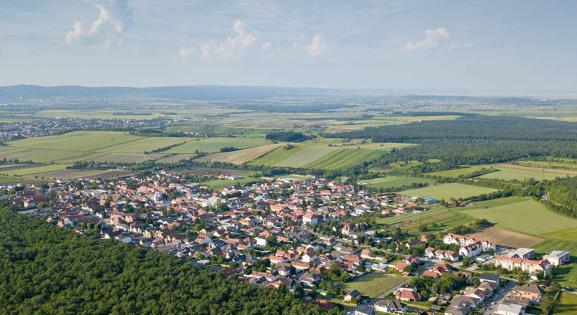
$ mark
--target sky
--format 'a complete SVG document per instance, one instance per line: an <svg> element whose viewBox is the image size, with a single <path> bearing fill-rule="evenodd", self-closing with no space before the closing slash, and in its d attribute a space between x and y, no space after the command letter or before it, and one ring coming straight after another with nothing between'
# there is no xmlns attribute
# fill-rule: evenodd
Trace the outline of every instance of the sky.
<svg viewBox="0 0 577 315"><path fill-rule="evenodd" d="M30 84L53 85L122 86L211 85L245 85L376 89L403 89L489 91L577 91L577 1L489 0L468 1L402 0L289 0L0 0L0 85Z"/></svg>

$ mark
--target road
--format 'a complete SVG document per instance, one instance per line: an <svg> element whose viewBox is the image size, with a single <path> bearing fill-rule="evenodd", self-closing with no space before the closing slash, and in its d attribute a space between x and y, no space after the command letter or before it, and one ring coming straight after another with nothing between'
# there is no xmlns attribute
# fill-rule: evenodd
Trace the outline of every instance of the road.
<svg viewBox="0 0 577 315"><path fill-rule="evenodd" d="M506 286L496 294L489 300L485 302L487 307L483 314L486 315L490 315L494 314L495 308L498 303L502 301L509 292L516 286L517 282L514 280L509 280Z"/></svg>

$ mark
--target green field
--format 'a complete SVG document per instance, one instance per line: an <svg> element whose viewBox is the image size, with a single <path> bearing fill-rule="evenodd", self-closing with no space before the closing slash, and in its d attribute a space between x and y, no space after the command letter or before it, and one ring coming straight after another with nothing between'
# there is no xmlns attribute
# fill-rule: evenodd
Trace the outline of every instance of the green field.
<svg viewBox="0 0 577 315"><path fill-rule="evenodd" d="M407 280L407 278L394 275L373 272L359 277L345 284L345 291L350 291L355 289L359 291L363 296L367 296L372 298L376 297L389 290L395 287L403 282Z"/></svg>
<svg viewBox="0 0 577 315"><path fill-rule="evenodd" d="M246 185L258 182L263 180L257 177L247 176L239 179L234 180L228 179L213 179L208 181L202 182L202 186L203 184L211 189L215 190L230 186L241 185Z"/></svg>
<svg viewBox="0 0 577 315"><path fill-rule="evenodd" d="M349 168L364 162L373 160L389 152L394 148L407 146L407 144L395 144L391 143L375 144L348 144L336 139L316 139L295 144L290 149L285 146L278 148L251 162L253 164L283 167L306 168L310 168L334 170L338 169Z"/></svg>
<svg viewBox="0 0 577 315"><path fill-rule="evenodd" d="M538 202L529 198L517 197L510 197L489 203L479 202L471 208L466 208L463 213L479 218L484 218L496 224L501 227L524 233L535 235L539 235L556 231L573 228L577 228L577 220L562 216L546 208Z"/></svg>
<svg viewBox="0 0 577 315"><path fill-rule="evenodd" d="M237 164L243 164L249 162L262 156L282 145L278 143L271 144L240 150L228 152L221 152L202 157L197 160L202 161L206 161L221 162Z"/></svg>
<svg viewBox="0 0 577 315"><path fill-rule="evenodd" d="M577 294L565 292L563 292L560 297L558 304L555 307L553 313L557 315L572 315L577 314Z"/></svg>
<svg viewBox="0 0 577 315"><path fill-rule="evenodd" d="M413 184L430 184L435 182L433 179L429 178L407 177L395 176L388 176L386 177L369 179L360 181L359 183L366 184L368 188L381 189L388 189L401 187L405 186L409 186Z"/></svg>
<svg viewBox="0 0 577 315"><path fill-rule="evenodd" d="M158 137L145 137L132 135L121 132L97 131L85 131L81 132L73 132L55 136L39 137L8 142L5 146L0 147L0 155L9 159L18 159L22 161L31 161L43 163L52 162L64 164L82 160L88 160L115 161L115 157L121 156L130 157L130 161L152 159L158 155L148 155L144 152L158 148L182 142L184 138Z"/></svg>
<svg viewBox="0 0 577 315"><path fill-rule="evenodd" d="M436 176L446 177L451 178L469 178L474 174L486 170L490 170L494 169L492 165L478 165L474 166L466 167L456 169L427 173L427 175Z"/></svg>
<svg viewBox="0 0 577 315"><path fill-rule="evenodd" d="M4 172L0 169L0 174L7 176L22 176L31 175L50 172L62 170L66 169L67 165L54 164L49 165L45 165L33 167L21 168Z"/></svg>
<svg viewBox="0 0 577 315"><path fill-rule="evenodd" d="M447 184L442 184L429 186L422 188L407 190L402 192L403 195L412 196L418 196L431 197L439 200L443 199L448 200L451 198L465 198L479 195L486 194L497 191L495 189L471 185L456 183L449 183Z"/></svg>
<svg viewBox="0 0 577 315"><path fill-rule="evenodd" d="M474 221L475 221L475 218L464 214L457 210L446 208L436 208L425 212L419 213L404 214L395 216L377 219L377 223L397 226L413 232L418 232L419 226L423 225L427 225L430 231L439 232L444 232L458 226L465 225Z"/></svg>
<svg viewBox="0 0 577 315"><path fill-rule="evenodd" d="M238 138L228 137L206 138L162 137L148 137L132 135L127 133L110 131L85 131L81 132L72 132L56 136L38 137L8 142L5 146L0 146L0 156L10 159L17 159L21 161L30 161L42 163L53 162L61 164L69 164L75 161L89 160L100 161L129 162L138 162L163 158L169 155L175 155L173 160L178 160L192 156L197 151L212 153L217 152L224 147L235 147L241 149L265 145L272 143L262 138ZM149 153L158 148L166 147L172 145L179 145L165 152Z"/></svg>
<svg viewBox="0 0 577 315"><path fill-rule="evenodd" d="M538 168L516 165L495 165L494 168L498 170L498 171L480 176L482 178L508 180L524 180L532 178L538 180L551 180L557 178L577 175L577 171L554 169Z"/></svg>
<svg viewBox="0 0 577 315"><path fill-rule="evenodd" d="M209 138L179 138L182 139L186 139L186 143L175 147L174 147L164 153L186 154L190 154L196 151L211 153L220 152L220 149L224 147L234 147L239 149L243 149L271 144L272 142L263 138L235 137L213 137Z"/></svg>
<svg viewBox="0 0 577 315"><path fill-rule="evenodd" d="M515 163L519 165L533 167L538 168L561 169L565 169L569 170L573 169L577 169L577 159L565 158L553 158L555 159L543 160L520 160Z"/></svg>

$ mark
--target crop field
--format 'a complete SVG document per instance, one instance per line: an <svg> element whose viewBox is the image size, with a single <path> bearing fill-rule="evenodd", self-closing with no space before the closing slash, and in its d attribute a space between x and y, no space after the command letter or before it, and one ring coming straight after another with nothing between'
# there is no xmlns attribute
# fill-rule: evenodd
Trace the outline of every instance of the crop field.
<svg viewBox="0 0 577 315"><path fill-rule="evenodd" d="M572 293L568 292L562 292L558 304L555 305L553 312L557 315L570 315L577 314L577 294Z"/></svg>
<svg viewBox="0 0 577 315"><path fill-rule="evenodd" d="M399 116L377 117L365 120L334 120L327 124L323 125L327 132L339 132L355 130L359 130L368 127L376 127L384 125L393 125L406 124L423 121L444 120L454 120L461 116L453 115L447 115L445 116Z"/></svg>
<svg viewBox="0 0 577 315"><path fill-rule="evenodd" d="M556 159L544 160L521 160L516 162L517 165L539 168L554 169L577 170L577 159L565 158L554 158Z"/></svg>
<svg viewBox="0 0 577 315"><path fill-rule="evenodd" d="M248 176L238 179L234 180L230 179L215 179L204 182L201 184L210 188L211 189L219 189L230 186L241 185L247 185L258 182L262 181L263 180L257 177Z"/></svg>
<svg viewBox="0 0 577 315"><path fill-rule="evenodd" d="M509 180L523 180L532 178L538 180L549 180L561 177L572 176L577 175L577 171L573 170L568 170L549 168L538 168L526 166L509 164L501 164L494 167L500 171L487 174L480 176L483 178Z"/></svg>
<svg viewBox="0 0 577 315"><path fill-rule="evenodd" d="M8 142L5 146L0 146L0 156L10 159L17 159L21 161L30 161L44 163L70 164L75 161L89 160L100 161L129 162L138 162L155 159L159 159L169 155L174 155L173 160L179 160L191 156L197 151L212 153L219 152L222 147L235 147L241 149L261 146L273 143L263 138L232 138L228 137L210 138L153 137L136 136L120 132L98 131L69 132L62 135L32 138ZM166 152L150 153L154 150L173 145L178 145Z"/></svg>
<svg viewBox="0 0 577 315"><path fill-rule="evenodd" d="M430 184L435 182L433 179L429 178L409 177L395 176L389 176L385 177L363 180L358 183L366 184L368 188L381 189L388 189L401 187L405 186L409 186L413 184Z"/></svg>
<svg viewBox="0 0 577 315"><path fill-rule="evenodd" d="M111 110L75 110L69 109L67 110L43 110L38 112L37 115L44 118L71 118L94 119L129 119L138 120L157 119L165 116L159 112L143 112L145 111L134 113Z"/></svg>
<svg viewBox="0 0 577 315"><path fill-rule="evenodd" d="M235 137L212 137L210 138L194 138L192 139L188 138L184 144L175 147L163 153L188 154L194 153L196 151L211 153L219 152L222 147L234 147L239 149L243 149L260 146L273 143L272 142L263 138Z"/></svg>
<svg viewBox="0 0 577 315"><path fill-rule="evenodd" d="M150 150L182 142L183 138L157 137L144 137L131 135L120 132L95 131L73 132L61 135L31 138L9 142L4 146L0 147L0 155L9 159L18 159L22 161L47 162L52 162L64 164L82 160L101 160L114 161L115 157L123 156L123 161L134 161L129 157L132 153L135 160L153 159L154 155L146 157L144 151ZM111 158L106 156L112 154Z"/></svg>
<svg viewBox="0 0 577 315"><path fill-rule="evenodd" d="M27 168L22 168L16 174L16 171L12 171L11 175L0 174L0 183L38 183L48 179L69 179L82 178L95 177L110 178L128 174L128 171L120 170L103 170L81 169L65 169L66 165L53 164L55 165L34 166Z"/></svg>
<svg viewBox="0 0 577 315"><path fill-rule="evenodd" d="M527 234L538 235L571 228L577 228L577 220L565 217L547 209L538 202L529 198L515 197L510 197L499 200L500 204L479 202L471 208L467 208L461 212L479 218L484 218L492 222L497 224L497 226Z"/></svg>
<svg viewBox="0 0 577 315"><path fill-rule="evenodd" d="M495 170L491 165L474 165L476 166L465 167L457 169L449 170L427 173L427 175L436 176L446 177L451 178L467 178L471 177L475 173L480 172L484 170Z"/></svg>
<svg viewBox="0 0 577 315"><path fill-rule="evenodd" d="M451 198L465 198L483 194L491 193L497 191L496 189L464 184L456 183L449 183L447 184L442 184L429 186L422 188L415 189L403 191L402 194L409 196L418 196L431 197L439 200L443 199L448 200Z"/></svg>
<svg viewBox="0 0 577 315"><path fill-rule="evenodd" d="M34 114L34 117L49 118L70 118L93 119L119 119L146 120L164 118L188 118L201 116L204 117L212 117L224 114L241 113L246 111L238 109L201 105L203 106L197 106L185 108L171 108L167 109L161 108L148 110L148 109L121 108L115 109L106 108L98 109L64 109L66 110L55 109L41 110Z"/></svg>
<svg viewBox="0 0 577 315"><path fill-rule="evenodd" d="M249 162L258 158L281 146L281 144L270 144L266 145L240 150L229 152L222 152L209 155L198 159L198 160L203 161L208 161L223 162L235 164L243 164Z"/></svg>
<svg viewBox="0 0 577 315"><path fill-rule="evenodd" d="M458 226L465 225L474 221L475 221L475 218L464 214L456 210L445 208L436 208L425 212L399 215L391 217L377 219L377 223L397 226L410 231L417 232L420 225L427 225L430 231L435 232L443 232Z"/></svg>
<svg viewBox="0 0 577 315"><path fill-rule="evenodd" d="M344 144L340 141L331 139L316 139L310 141L294 144L292 148L280 147L253 161L252 164L284 167L307 168L330 169L339 169L352 167L366 161L375 159L389 152L394 148L407 146L407 144L396 144L392 143L374 144Z"/></svg>
<svg viewBox="0 0 577 315"><path fill-rule="evenodd" d="M470 235L482 239L489 239L493 240L496 244L500 245L514 248L518 248L522 247L527 248L532 247L544 241L539 237L525 234L509 230L495 226L484 229L485 230L480 231Z"/></svg>
<svg viewBox="0 0 577 315"><path fill-rule="evenodd" d="M26 168L21 168L3 172L0 168L0 173L5 176L21 176L32 175L42 173L44 173L66 169L67 165L54 164L50 165L45 165Z"/></svg>
<svg viewBox="0 0 577 315"><path fill-rule="evenodd" d="M402 283L407 280L407 278L389 274L386 274L374 272L359 277L345 284L345 291L350 291L355 289L359 291L363 296L367 296L373 298L378 296Z"/></svg>

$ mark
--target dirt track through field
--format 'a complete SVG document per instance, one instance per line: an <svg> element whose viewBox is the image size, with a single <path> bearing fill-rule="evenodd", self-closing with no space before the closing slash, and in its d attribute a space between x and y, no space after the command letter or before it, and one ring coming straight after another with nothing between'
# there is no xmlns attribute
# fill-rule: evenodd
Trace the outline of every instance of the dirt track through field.
<svg viewBox="0 0 577 315"><path fill-rule="evenodd" d="M523 248L531 247L542 242L543 240L542 238L508 230L500 227L494 226L470 235L482 239L489 239L499 245L516 248L525 247Z"/></svg>
<svg viewBox="0 0 577 315"><path fill-rule="evenodd" d="M544 169L547 172L551 173L568 174L574 175L577 174L576 170L563 169L549 168L543 168L526 166L511 164L501 164L498 166L504 168L517 169L535 171L540 171Z"/></svg>

